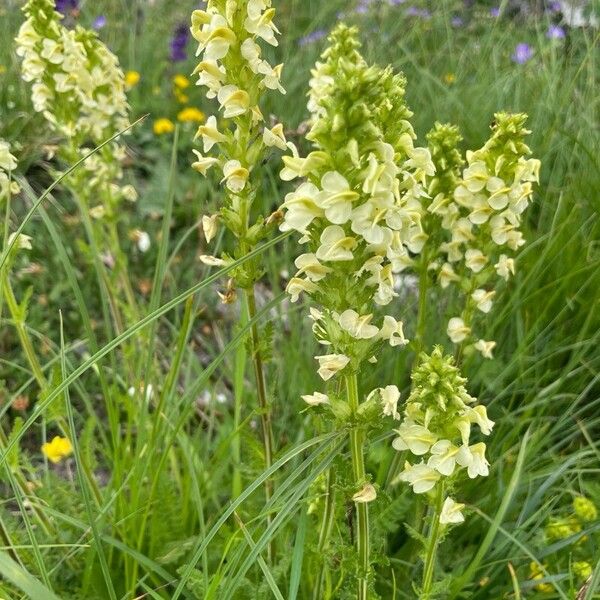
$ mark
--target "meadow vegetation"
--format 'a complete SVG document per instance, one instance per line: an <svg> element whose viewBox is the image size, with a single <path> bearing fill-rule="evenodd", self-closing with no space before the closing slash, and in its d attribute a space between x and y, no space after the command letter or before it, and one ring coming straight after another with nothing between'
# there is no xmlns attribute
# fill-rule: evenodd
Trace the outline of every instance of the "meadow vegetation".
<svg viewBox="0 0 600 600"><path fill-rule="evenodd" d="M531 2L519 13L510 2L297 0L182 2L5 0L0 11L0 193L4 222L0 275L0 598L130 600L137 598L554 599L600 598L600 351L600 119L598 27L568 27L560 3Z"/></svg>

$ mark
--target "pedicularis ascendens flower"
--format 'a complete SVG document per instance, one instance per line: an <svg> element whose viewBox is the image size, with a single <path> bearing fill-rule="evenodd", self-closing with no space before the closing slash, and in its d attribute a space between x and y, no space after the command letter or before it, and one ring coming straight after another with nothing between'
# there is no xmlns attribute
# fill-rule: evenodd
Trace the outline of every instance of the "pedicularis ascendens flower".
<svg viewBox="0 0 600 600"><path fill-rule="evenodd" d="M16 181L13 180L13 173L17 166L17 160L11 153L10 145L5 141L0 138L0 199L19 193L20 189Z"/></svg>
<svg viewBox="0 0 600 600"><path fill-rule="evenodd" d="M259 217L254 224L249 224L250 211L260 180L257 168L272 148L287 149L282 125L267 126L260 108L261 98L269 90L285 93L280 81L282 65L273 66L263 58L260 42L277 47L277 29L273 21L275 13L270 0L208 0L206 10L197 10L193 12L191 32L199 44L197 53L202 59L194 71L198 76L198 84L207 88L207 97L217 99L222 116L211 115L203 125L198 128L197 136L203 143L203 152L194 150L197 158L192 166L203 175L213 168L221 172L221 181L227 193L225 202L218 215L203 219L207 242L215 236L218 219L239 239L236 258L240 257L265 237L277 223ZM242 287L247 288L261 275L256 264L251 264L235 270L234 277ZM201 257L208 265L214 262L213 257ZM224 256L225 264L231 258Z"/></svg>
<svg viewBox="0 0 600 600"><path fill-rule="evenodd" d="M465 468L469 478L488 475L488 463L485 457L485 444L481 442L470 444L472 426L476 425L485 436L490 434L494 424L488 417L484 406L476 404L476 399L468 394L465 387L466 379L461 377L452 357L444 356L441 348L436 346L431 355L422 354L419 358L419 363L412 373L413 388L404 409L404 415L393 444L397 451L409 451L418 462L406 462L403 470L397 479L409 483L416 494L429 492L444 478L450 485ZM447 498L440 516L440 523L457 523L463 520L456 502Z"/></svg>
<svg viewBox="0 0 600 600"><path fill-rule="evenodd" d="M428 237L429 269L436 274L441 288L456 284L465 298L465 308L460 316L452 317L448 324L447 333L452 342L459 344L466 342L486 358L491 358L495 342L478 339L473 330L474 313L478 311L486 313L491 310L495 293L493 289L498 277L506 281L515 273L515 262L511 255L526 242L519 228L523 214L531 202L533 186L539 179L540 161L526 157L532 153L522 139L530 132L524 128L526 114L497 113L492 128L492 136L481 149L467 152L465 162L457 148L462 139L456 127L437 123L428 136L429 145L436 168L435 176L428 178L428 199L423 205L423 224Z"/></svg>
<svg viewBox="0 0 600 600"><path fill-rule="evenodd" d="M0 206L10 197L21 192L20 187L14 179L14 172L17 167L17 161L11 150L9 143L0 138ZM32 250L31 237L24 234L19 234L14 244L9 261L21 250ZM7 240L10 245L13 242L16 234L12 233Z"/></svg>
<svg viewBox="0 0 600 600"><path fill-rule="evenodd" d="M379 319L372 317L375 305L387 306L394 297L394 276L411 263L411 254L420 252L424 239L420 219L420 198L425 192L426 176L433 175L434 167L428 150L414 147L415 134L409 120L411 113L404 102L405 78L388 68L367 65L359 53L355 29L340 24L330 37L330 45L313 72L309 104L313 125L307 137L315 148L307 157L301 157L291 143L292 156L284 156L283 180L304 179L297 189L287 195L284 205L285 215L281 230L297 230L307 251L296 259L297 272L287 286L294 302L303 291L324 308L312 311L313 329L320 343L327 347L327 354L317 357L321 378L328 379L341 372L356 372L363 361L372 359L382 342L394 346L407 344L401 323L389 315Z"/></svg>
<svg viewBox="0 0 600 600"><path fill-rule="evenodd" d="M24 80L32 83L32 98L35 110L42 113L54 129L66 137L84 140L91 138L96 142L102 141L128 125L124 78L116 58L97 37L95 33L78 26L73 31L61 26L62 15L56 11L52 0L30 0L23 9L27 18L21 27L16 40L18 46L17 53L23 58L22 75Z"/></svg>
<svg viewBox="0 0 600 600"><path fill-rule="evenodd" d="M23 9L27 19L22 25L16 39L18 55L22 57L22 78L32 84L32 101L35 110L43 114L51 129L68 140L69 145L59 145L59 155L66 163L71 163L89 153L92 149L129 125L124 76L117 59L98 38L96 33L77 26L73 31L61 25L62 15L56 11L53 0L30 0ZM121 162L125 154L122 146L113 141L83 163L85 173L72 175L71 179L84 179L88 196L100 202L96 208L96 215L114 213L120 199L130 199L136 195L130 186L119 187L115 183L122 177Z"/></svg>

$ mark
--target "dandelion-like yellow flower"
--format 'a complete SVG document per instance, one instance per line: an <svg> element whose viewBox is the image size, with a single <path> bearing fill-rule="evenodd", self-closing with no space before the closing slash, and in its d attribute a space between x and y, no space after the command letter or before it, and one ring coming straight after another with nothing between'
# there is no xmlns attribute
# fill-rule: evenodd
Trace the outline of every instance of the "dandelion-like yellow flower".
<svg viewBox="0 0 600 600"><path fill-rule="evenodd" d="M188 88L191 84L190 81L185 75L181 74L176 74L173 78L173 83L175 87L180 89L184 89Z"/></svg>
<svg viewBox="0 0 600 600"><path fill-rule="evenodd" d="M194 107L186 107L177 114L177 120L181 122L192 122L201 123L205 121L205 116L203 112L198 109Z"/></svg>
<svg viewBox="0 0 600 600"><path fill-rule="evenodd" d="M175 127L174 123L168 118L160 118L153 122L153 130L156 135L159 135L171 133L174 131Z"/></svg>
<svg viewBox="0 0 600 600"><path fill-rule="evenodd" d="M44 443L41 448L43 453L52 463L57 464L72 453L72 445L69 439L55 435L51 442Z"/></svg>
<svg viewBox="0 0 600 600"><path fill-rule="evenodd" d="M125 72L125 81L127 88L131 88L135 86L140 82L141 76L139 72L132 70Z"/></svg>

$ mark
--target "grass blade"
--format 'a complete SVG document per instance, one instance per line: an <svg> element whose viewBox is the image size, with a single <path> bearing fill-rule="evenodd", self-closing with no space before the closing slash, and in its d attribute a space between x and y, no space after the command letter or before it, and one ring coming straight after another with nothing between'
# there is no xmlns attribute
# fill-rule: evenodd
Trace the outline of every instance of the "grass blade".
<svg viewBox="0 0 600 600"><path fill-rule="evenodd" d="M0 575L25 593L30 600L61 600L57 595L44 585L30 573L16 562L4 551L0 551Z"/></svg>
<svg viewBox="0 0 600 600"><path fill-rule="evenodd" d="M450 599L454 599L458 594L467 584L471 582L484 557L494 540L512 500L520 480L530 434L528 429L523 438L516 463L514 471L499 508L473 560L461 575L455 579L451 587L450 595Z"/></svg>

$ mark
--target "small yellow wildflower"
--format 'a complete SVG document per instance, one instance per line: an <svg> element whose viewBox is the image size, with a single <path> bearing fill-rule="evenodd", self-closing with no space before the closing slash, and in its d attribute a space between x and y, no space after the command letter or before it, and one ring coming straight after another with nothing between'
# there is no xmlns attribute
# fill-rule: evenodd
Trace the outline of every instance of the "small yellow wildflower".
<svg viewBox="0 0 600 600"><path fill-rule="evenodd" d="M176 88L175 90L175 94L177 101L181 104L186 104L189 100L189 96L183 93L183 92Z"/></svg>
<svg viewBox="0 0 600 600"><path fill-rule="evenodd" d="M50 442L44 443L41 449L44 455L53 463L58 463L72 453L72 446L70 440L67 438L56 436Z"/></svg>
<svg viewBox="0 0 600 600"><path fill-rule="evenodd" d="M198 109L194 107L186 107L178 113L177 118L181 122L204 122L205 116L203 112Z"/></svg>
<svg viewBox="0 0 600 600"><path fill-rule="evenodd" d="M539 564L535 562L530 562L530 579L535 581L544 579L544 574L542 568ZM540 582L534 586L536 590L544 593L548 593L553 592L554 588L551 584L544 582Z"/></svg>
<svg viewBox="0 0 600 600"><path fill-rule="evenodd" d="M575 513L582 521L587 522L593 521L597 519L598 513L597 508L591 500L584 496L576 496L573 501L573 508Z"/></svg>
<svg viewBox="0 0 600 600"><path fill-rule="evenodd" d="M168 118L160 118L153 122L153 130L156 135L159 135L171 133L174 131L175 127L174 123Z"/></svg>
<svg viewBox="0 0 600 600"><path fill-rule="evenodd" d="M449 85L451 85L455 83L456 79L456 75L450 72L445 74L443 78L445 83Z"/></svg>
<svg viewBox="0 0 600 600"><path fill-rule="evenodd" d="M548 540L552 541L556 541L564 539L581 531L581 524L574 518L569 517L565 518L555 518L550 520L545 529L545 533Z"/></svg>
<svg viewBox="0 0 600 600"><path fill-rule="evenodd" d="M5 74L7 70L5 66L4 65L0 65L0 75Z"/></svg>
<svg viewBox="0 0 600 600"><path fill-rule="evenodd" d="M184 75L180 74L176 74L173 78L173 82L175 86L176 87L180 89L184 89L188 88L191 84L190 85L190 80Z"/></svg>
<svg viewBox="0 0 600 600"><path fill-rule="evenodd" d="M131 88L138 84L141 78L141 76L139 72L132 70L125 72L125 82L127 87Z"/></svg>
<svg viewBox="0 0 600 600"><path fill-rule="evenodd" d="M591 564L586 561L577 561L572 564L572 568L574 573L579 580L587 580L592 574L593 569Z"/></svg>

